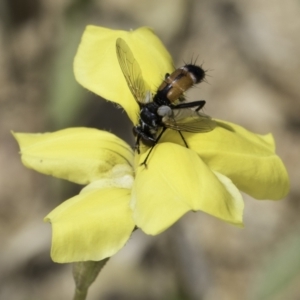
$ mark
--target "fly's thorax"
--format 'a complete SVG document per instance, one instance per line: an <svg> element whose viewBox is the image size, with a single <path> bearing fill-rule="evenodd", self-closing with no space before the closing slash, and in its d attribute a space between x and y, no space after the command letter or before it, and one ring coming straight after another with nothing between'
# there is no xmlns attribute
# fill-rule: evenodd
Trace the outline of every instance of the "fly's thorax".
<svg viewBox="0 0 300 300"><path fill-rule="evenodd" d="M147 125L150 128L157 130L157 128L161 122L161 118L157 113L157 111L159 107L155 102L152 102L147 104L141 109L140 114L140 122Z"/></svg>

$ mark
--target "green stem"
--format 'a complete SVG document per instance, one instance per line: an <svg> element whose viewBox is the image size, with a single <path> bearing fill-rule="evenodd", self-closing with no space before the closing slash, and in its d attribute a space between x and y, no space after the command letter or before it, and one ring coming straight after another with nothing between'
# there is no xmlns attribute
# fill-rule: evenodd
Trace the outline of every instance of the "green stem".
<svg viewBox="0 0 300 300"><path fill-rule="evenodd" d="M73 264L73 276L75 283L76 286L75 293L73 300L85 300L87 296L88 289L97 277L100 271L104 266L108 260L110 258L107 258L101 261L94 261L78 262Z"/></svg>
<svg viewBox="0 0 300 300"><path fill-rule="evenodd" d="M75 290L75 294L73 300L85 300L87 295L87 288L85 291L81 291L76 288Z"/></svg>

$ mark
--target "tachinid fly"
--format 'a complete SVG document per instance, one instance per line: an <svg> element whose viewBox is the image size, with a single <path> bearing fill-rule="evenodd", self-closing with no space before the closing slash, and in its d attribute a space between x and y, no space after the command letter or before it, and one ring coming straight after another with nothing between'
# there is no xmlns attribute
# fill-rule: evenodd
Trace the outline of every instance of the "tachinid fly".
<svg viewBox="0 0 300 300"><path fill-rule="evenodd" d="M140 141L151 148L146 158L142 164L146 166L147 160L153 148L159 141L166 129L176 130L180 135L186 147L188 146L181 131L194 133L209 132L215 128L215 122L208 116L199 111L205 104L204 100L189 102L185 100L183 93L196 84L201 82L205 77L205 71L199 66L192 64L188 64L175 70L170 74L167 73L163 81L159 87L155 95L152 94L143 78L141 69L127 43L119 37L116 42L116 50L119 63L129 88L140 108L139 117L139 123L133 127L133 131L136 136L136 142L135 147L139 154Z"/></svg>

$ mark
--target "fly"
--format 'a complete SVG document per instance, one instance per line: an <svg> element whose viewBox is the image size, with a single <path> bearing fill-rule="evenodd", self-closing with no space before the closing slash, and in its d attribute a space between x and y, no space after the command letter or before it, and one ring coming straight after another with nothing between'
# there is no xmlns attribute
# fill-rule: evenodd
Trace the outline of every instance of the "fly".
<svg viewBox="0 0 300 300"><path fill-rule="evenodd" d="M190 102L185 101L183 93L194 85L201 82L205 77L205 71L199 66L192 64L188 64L173 71L171 74L167 73L164 80L159 87L155 95L152 95L150 89L143 78L141 69L128 45L122 38L118 38L116 42L116 50L119 64L129 88L140 108L138 124L133 127L133 131L136 137L135 149L140 153L140 141L151 148L142 164L146 166L147 160L153 148L159 141L166 129L171 129L177 131L180 135L186 147L188 146L181 131L194 133L209 132L215 128L215 122L208 116L200 112L206 102L201 100Z"/></svg>

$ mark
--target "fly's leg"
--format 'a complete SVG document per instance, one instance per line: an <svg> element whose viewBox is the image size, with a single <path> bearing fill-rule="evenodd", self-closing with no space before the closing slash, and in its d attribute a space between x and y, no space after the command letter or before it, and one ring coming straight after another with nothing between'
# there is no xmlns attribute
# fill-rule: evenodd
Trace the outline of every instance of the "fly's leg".
<svg viewBox="0 0 300 300"><path fill-rule="evenodd" d="M178 131L178 132L180 135L187 149L188 148L189 148L187 143L181 131Z"/></svg>
<svg viewBox="0 0 300 300"><path fill-rule="evenodd" d="M197 112L204 107L204 106L206 102L207 101L201 100L200 99L201 104L198 104L200 105L196 108L196 112ZM198 102L197 100L196 102Z"/></svg>
<svg viewBox="0 0 300 300"><path fill-rule="evenodd" d="M139 127L140 126L134 126L132 130L134 135L135 137L136 135L136 139L134 148L137 152L139 155L140 151L140 143L141 135L141 131Z"/></svg>
<svg viewBox="0 0 300 300"><path fill-rule="evenodd" d="M140 141L141 135L137 135L135 146L135 150L136 150L139 155L140 153Z"/></svg>
<svg viewBox="0 0 300 300"><path fill-rule="evenodd" d="M181 103L177 105L170 104L170 108L175 110L176 109L180 109L189 108L198 107L194 110L197 112L202 108L203 108L206 102L205 100L199 100L197 101ZM189 148L187 143L183 135L180 130L178 131L186 147Z"/></svg>
<svg viewBox="0 0 300 300"><path fill-rule="evenodd" d="M159 141L163 134L167 128L165 127L163 127L163 128L159 135L156 139L154 145L152 146L145 159L140 165L144 165L147 169L147 161L152 151L156 145Z"/></svg>
<svg viewBox="0 0 300 300"><path fill-rule="evenodd" d="M199 100L197 101L181 103L177 105L170 104L172 105L169 106L173 109L175 109L190 108L197 107L195 111L199 111L202 107L203 108L206 102L205 100Z"/></svg>

